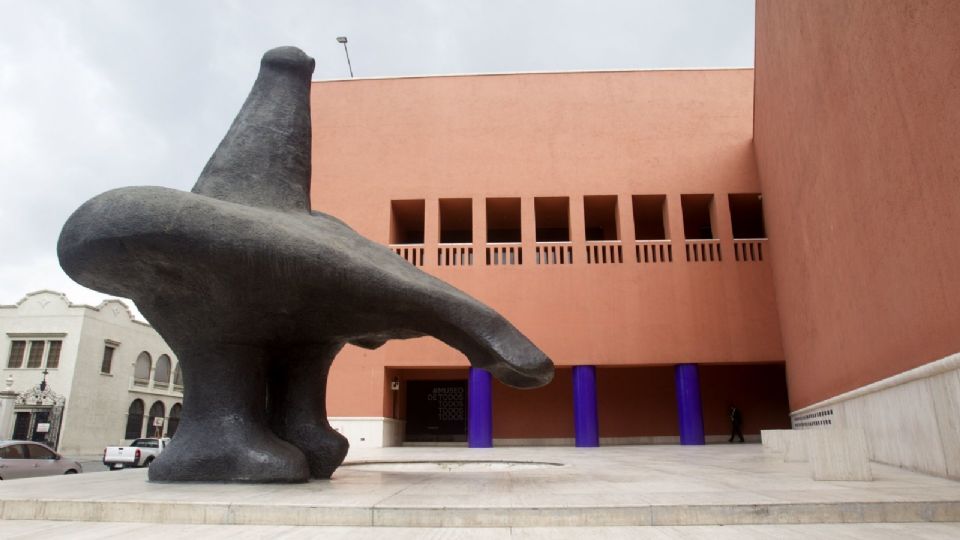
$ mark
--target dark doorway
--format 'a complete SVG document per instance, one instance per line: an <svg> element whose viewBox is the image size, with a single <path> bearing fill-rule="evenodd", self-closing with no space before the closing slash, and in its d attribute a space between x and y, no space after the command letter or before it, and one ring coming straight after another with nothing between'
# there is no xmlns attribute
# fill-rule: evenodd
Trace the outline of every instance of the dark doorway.
<svg viewBox="0 0 960 540"><path fill-rule="evenodd" d="M179 424L182 407L180 403L176 403L171 409L169 415L167 429L167 435L172 438L175 434L177 430Z"/></svg>
<svg viewBox="0 0 960 540"><path fill-rule="evenodd" d="M521 198L488 198L486 204L487 243L516 243L521 242Z"/></svg>
<svg viewBox="0 0 960 540"><path fill-rule="evenodd" d="M466 429L467 405L466 401L467 387L465 380L416 380L406 382L406 435L405 440L413 442L459 442L466 441Z"/></svg>
<svg viewBox="0 0 960 540"><path fill-rule="evenodd" d="M163 437L163 432L165 412L165 406L161 401L157 401L150 407L147 431L149 436L157 438Z"/></svg>
<svg viewBox="0 0 960 540"><path fill-rule="evenodd" d="M534 207L536 230L536 242L570 242L569 219L569 197L534 197Z"/></svg>
<svg viewBox="0 0 960 540"><path fill-rule="evenodd" d="M619 217L617 195L599 195L597 196L584 196L584 206L585 240L590 241L619 240Z"/></svg>
<svg viewBox="0 0 960 540"><path fill-rule="evenodd" d="M14 431L12 437L15 440L26 440L29 435L31 424L31 413L27 412L16 412Z"/></svg>
<svg viewBox="0 0 960 540"><path fill-rule="evenodd" d="M439 199L439 213L440 243L472 243L472 199Z"/></svg>
<svg viewBox="0 0 960 540"><path fill-rule="evenodd" d="M667 240L668 223L666 216L666 195L632 195L632 201L635 236L636 240Z"/></svg>
<svg viewBox="0 0 960 540"><path fill-rule="evenodd" d="M681 199L685 238L689 240L698 239L712 239L716 238L714 231L714 200L712 194L700 194L694 195L682 194Z"/></svg>
<svg viewBox="0 0 960 540"><path fill-rule="evenodd" d="M425 200L399 200L391 201L390 244L422 244L424 240L425 206Z"/></svg>
<svg viewBox="0 0 960 540"><path fill-rule="evenodd" d="M758 192L748 194L729 194L729 206L731 217L732 232L735 239L757 239L766 238L763 216L762 197Z"/></svg>
<svg viewBox="0 0 960 540"><path fill-rule="evenodd" d="M143 430L144 410L144 402L139 399L135 399L131 404L128 410L127 422L125 429L125 439L133 439L140 438Z"/></svg>

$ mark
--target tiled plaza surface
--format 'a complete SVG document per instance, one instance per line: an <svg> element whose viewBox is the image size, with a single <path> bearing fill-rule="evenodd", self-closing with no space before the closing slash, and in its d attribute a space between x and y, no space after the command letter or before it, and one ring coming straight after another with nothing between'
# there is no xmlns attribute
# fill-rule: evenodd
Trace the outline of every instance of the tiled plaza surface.
<svg viewBox="0 0 960 540"><path fill-rule="evenodd" d="M775 539L780 540L845 539L898 540L906 539L935 540L956 540L960 535L960 524L952 523L760 525L706 526L591 527L499 528L434 528L279 526L247 525L175 525L132 523L106 523L35 521L0 521L0 536L6 540L66 539L95 540L114 538L145 540L168 540L172 538L237 539L255 539L284 540L321 538L325 540L557 540L561 539L644 540L692 539L725 540Z"/></svg>
<svg viewBox="0 0 960 540"><path fill-rule="evenodd" d="M842 536L848 531L876 531L876 536L906 534L923 537L960 537L960 484L956 482L873 463L874 482L812 481L808 463L783 463L780 457L763 451L759 445L625 446L591 449L561 448L394 448L353 450L332 480L295 485L161 484L146 482L146 470L87 473L74 476L17 480L0 483L0 513L5 531L47 530L54 535L69 530L104 536L158 531L210 527L209 535L297 536L308 532L291 526L332 525L324 534L335 539L341 530L360 530L374 538L388 528L404 539L407 530L453 538L482 526L482 538L551 537L555 527L600 528L615 537L633 530L653 538L669 538L712 530L762 535L783 524L784 534ZM408 471L391 462L435 462L452 462L442 466L416 464ZM461 462L519 462L515 467ZM553 464L533 467L530 462Z"/></svg>

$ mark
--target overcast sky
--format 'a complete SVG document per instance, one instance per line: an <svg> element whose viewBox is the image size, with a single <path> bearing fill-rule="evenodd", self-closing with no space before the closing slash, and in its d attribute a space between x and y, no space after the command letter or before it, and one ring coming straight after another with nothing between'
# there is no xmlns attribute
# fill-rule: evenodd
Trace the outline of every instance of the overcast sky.
<svg viewBox="0 0 960 540"><path fill-rule="evenodd" d="M74 302L98 305L106 296L74 284L60 269L54 251L61 226L73 210L90 197L117 186L158 185L189 190L239 108L256 75L261 53L277 45L296 45L318 60L314 80L348 77L343 49L334 38L346 34L356 77L530 71L722 67L753 66L754 0L510 0L198 1L50 1L0 0L0 304L14 304L28 292L45 288L65 292Z"/></svg>

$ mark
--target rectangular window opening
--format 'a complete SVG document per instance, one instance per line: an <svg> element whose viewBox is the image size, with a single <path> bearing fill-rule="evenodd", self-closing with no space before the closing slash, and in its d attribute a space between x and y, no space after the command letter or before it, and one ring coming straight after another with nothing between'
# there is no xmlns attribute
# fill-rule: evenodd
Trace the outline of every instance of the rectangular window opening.
<svg viewBox="0 0 960 540"><path fill-rule="evenodd" d="M440 243L472 243L472 199L457 198L459 199L439 199L439 207Z"/></svg>
<svg viewBox="0 0 960 540"><path fill-rule="evenodd" d="M41 367L44 350L46 342L41 340L31 341L26 366L28 368L37 368Z"/></svg>
<svg viewBox="0 0 960 540"><path fill-rule="evenodd" d="M714 239L714 196L710 194L681 195L681 202L683 217L685 238L689 240L702 239Z"/></svg>
<svg viewBox="0 0 960 540"><path fill-rule="evenodd" d="M104 349L102 361L101 366L101 373L110 374L112 367L112 361L115 351L115 347L108 345L106 345Z"/></svg>
<svg viewBox="0 0 960 540"><path fill-rule="evenodd" d="M11 342L10 355L9 353L7 368L20 368L23 364L24 355L26 348L26 340L15 340Z"/></svg>
<svg viewBox="0 0 960 540"><path fill-rule="evenodd" d="M763 215L762 202L762 195L757 193L747 194L728 194L733 236L736 239L759 239L766 238Z"/></svg>
<svg viewBox="0 0 960 540"><path fill-rule="evenodd" d="M391 202L390 239L389 244L422 244L424 240L424 232L425 200L395 200Z"/></svg>
<svg viewBox="0 0 960 540"><path fill-rule="evenodd" d="M569 219L569 197L535 197L534 204L536 231L536 242L570 242Z"/></svg>
<svg viewBox="0 0 960 540"><path fill-rule="evenodd" d="M521 198L488 198L486 204L487 243L521 243Z"/></svg>
<svg viewBox="0 0 960 540"><path fill-rule="evenodd" d="M584 209L585 239L589 241L620 240L617 195L584 196Z"/></svg>
<svg viewBox="0 0 960 540"><path fill-rule="evenodd" d="M666 240L668 228L666 217L666 195L633 195L632 199L633 217L636 240Z"/></svg>
<svg viewBox="0 0 960 540"><path fill-rule="evenodd" d="M46 358L46 368L58 368L62 346L62 341L55 340L49 342Z"/></svg>

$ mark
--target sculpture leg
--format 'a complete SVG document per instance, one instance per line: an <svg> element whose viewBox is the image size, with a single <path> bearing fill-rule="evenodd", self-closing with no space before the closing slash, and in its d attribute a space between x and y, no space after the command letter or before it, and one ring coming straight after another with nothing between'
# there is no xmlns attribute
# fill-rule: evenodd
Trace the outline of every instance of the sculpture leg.
<svg viewBox="0 0 960 540"><path fill-rule="evenodd" d="M300 347L286 351L284 358L273 361L270 366L268 407L271 427L279 437L299 448L306 455L312 478L329 478L337 467L344 461L349 445L347 439L330 427L327 417L325 403L327 377L331 363L343 344L323 344Z"/></svg>
<svg viewBox="0 0 960 540"><path fill-rule="evenodd" d="M185 385L183 419L171 444L150 467L149 479L156 481L306 482L309 478L309 469L304 455L294 446L278 438L268 427L266 419L266 381L263 349L254 347L196 344L184 348L180 357Z"/></svg>

